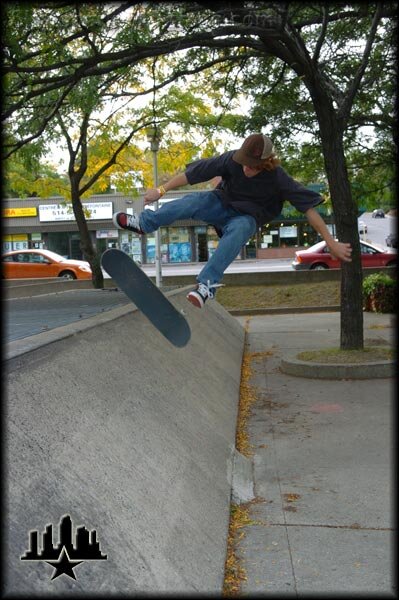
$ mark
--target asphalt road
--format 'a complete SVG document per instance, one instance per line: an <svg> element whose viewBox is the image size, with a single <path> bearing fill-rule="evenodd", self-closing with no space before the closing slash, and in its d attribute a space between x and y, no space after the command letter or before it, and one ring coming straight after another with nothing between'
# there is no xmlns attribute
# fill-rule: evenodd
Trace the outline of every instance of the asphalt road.
<svg viewBox="0 0 399 600"><path fill-rule="evenodd" d="M91 289L87 290L73 290L25 298L3 299L2 304L4 324L4 341L9 342L27 337L74 322L81 320L128 303L128 299L123 292L114 290L100 290Z"/></svg>
<svg viewBox="0 0 399 600"><path fill-rule="evenodd" d="M366 212L361 215L358 221L364 221L367 226L367 233L361 233L360 235L361 239L372 244L377 244L386 248L386 238L389 233L396 232L396 227L397 221L396 217L387 216L384 218L373 218L371 212Z"/></svg>

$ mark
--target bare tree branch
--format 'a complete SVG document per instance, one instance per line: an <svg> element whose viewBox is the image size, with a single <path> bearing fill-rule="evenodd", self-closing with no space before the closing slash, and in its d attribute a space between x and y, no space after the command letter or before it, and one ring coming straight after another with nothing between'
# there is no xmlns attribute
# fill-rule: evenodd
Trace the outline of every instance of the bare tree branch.
<svg viewBox="0 0 399 600"><path fill-rule="evenodd" d="M321 31L317 41L316 47L312 59L313 63L315 64L318 62L322 46L325 40L329 18L328 13L326 6L322 6L323 22Z"/></svg>
<svg viewBox="0 0 399 600"><path fill-rule="evenodd" d="M103 164L101 168L85 183L79 191L81 196L82 195L93 186L96 181L114 164L115 164L119 155L122 151L130 142L136 133L151 126L151 122L143 122L132 129L130 133L120 145L107 162Z"/></svg>
<svg viewBox="0 0 399 600"><path fill-rule="evenodd" d="M377 3L375 12L363 54L362 60L352 81L348 87L344 95L343 101L338 110L338 116L347 122L353 103L355 97L360 85L363 76L369 61L369 59L373 44L376 34L378 25L381 19L382 14L383 4Z"/></svg>

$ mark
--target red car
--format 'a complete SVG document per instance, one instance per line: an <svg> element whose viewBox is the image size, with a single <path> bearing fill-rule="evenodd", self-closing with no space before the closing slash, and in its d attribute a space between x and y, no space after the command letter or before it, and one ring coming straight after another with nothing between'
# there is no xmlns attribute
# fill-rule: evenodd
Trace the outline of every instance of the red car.
<svg viewBox="0 0 399 600"><path fill-rule="evenodd" d="M341 262L331 256L329 249L325 241L321 241L310 247L305 250L297 251L291 266L296 270L307 270L312 269L317 270L333 268L333 269L340 268ZM397 254L393 251L385 251L379 247L362 241L360 242L362 267L374 267L393 266L397 264Z"/></svg>
<svg viewBox="0 0 399 600"><path fill-rule="evenodd" d="M44 249L41 250L31 249L27 250L12 251L2 255L2 277L11 279L28 278L36 278L59 277L67 279L92 279L92 272L88 262L79 260L69 260L58 254Z"/></svg>

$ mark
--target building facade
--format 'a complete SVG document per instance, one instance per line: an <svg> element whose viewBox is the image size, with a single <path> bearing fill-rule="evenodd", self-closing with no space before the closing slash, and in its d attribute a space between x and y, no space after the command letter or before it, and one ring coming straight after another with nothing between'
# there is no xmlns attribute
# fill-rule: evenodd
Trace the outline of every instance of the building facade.
<svg viewBox="0 0 399 600"><path fill-rule="evenodd" d="M3 201L2 219L3 225L2 252L33 248L47 248L67 258L82 259L79 232L70 203L59 197L42 198L8 199ZM100 252L112 247L120 248L143 264L155 262L155 233L141 236L115 228L112 221L112 213L119 211L131 213L134 209L137 213L144 209L143 194L135 198L118 193L94 195L83 201L89 230L94 244ZM313 244L319 239L316 233L309 225L305 217L295 212L292 206L287 203L282 213L277 219L263 226L244 248L238 258L242 259L293 256L296 250ZM214 228L201 221L186 220L174 222L171 226L161 228L161 255L163 263L206 262L215 250L219 239ZM187 194L187 191L168 192L159 202L160 205ZM318 208L333 233L334 231L332 215L327 213L322 206Z"/></svg>

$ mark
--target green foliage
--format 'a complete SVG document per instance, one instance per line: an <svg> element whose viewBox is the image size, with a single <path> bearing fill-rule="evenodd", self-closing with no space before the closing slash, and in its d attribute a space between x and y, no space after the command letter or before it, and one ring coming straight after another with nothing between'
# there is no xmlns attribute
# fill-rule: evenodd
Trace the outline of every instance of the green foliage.
<svg viewBox="0 0 399 600"><path fill-rule="evenodd" d="M18 2L6 4L4 34L5 62L4 107L10 114L5 133L5 148L22 145L40 132L40 141L28 142L39 159L47 143L63 139L55 121L58 106L68 127L79 127L80 110L100 113L106 100L131 99L128 118L131 124L154 117L167 129L164 139L194 143L193 129L203 134L197 155L209 156L223 139L220 133L227 130L241 137L250 132L261 130L273 136L284 166L302 182L325 181L324 160L321 149L318 121L308 84L294 59L302 53L312 56L320 42L319 53L311 65L314 74L323 78L330 97L339 111L361 61L376 4L287 4L242 2L207 6L194 3L144 3L120 5L113 3L26 4ZM371 209L376 206L391 207L394 203L394 100L396 91L395 58L395 18L382 18L344 132L345 156L355 204ZM260 31L270 21L277 37L284 34L291 37L284 54L279 55L279 43L270 46ZM157 88L142 108L135 104L144 90L151 91L151 75ZM123 120L111 129L119 140ZM276 26L282 17L286 26L280 29ZM323 32L323 19L326 15L329 24ZM390 13L388 2L382 11ZM173 38L173 47L165 46Z"/></svg>
<svg viewBox="0 0 399 600"><path fill-rule="evenodd" d="M396 289L397 282L389 275L381 272L379 273L372 274L364 278L362 287L364 308L367 311L386 313L396 313L397 298Z"/></svg>
<svg viewBox="0 0 399 600"><path fill-rule="evenodd" d="M37 157L34 153L31 154L26 150L33 149L28 146L23 148L17 153L11 156L6 162L6 167L3 174L3 194L5 198L19 197L20 198L35 197L64 196L68 189L68 182L67 178L60 175L53 166Z"/></svg>

